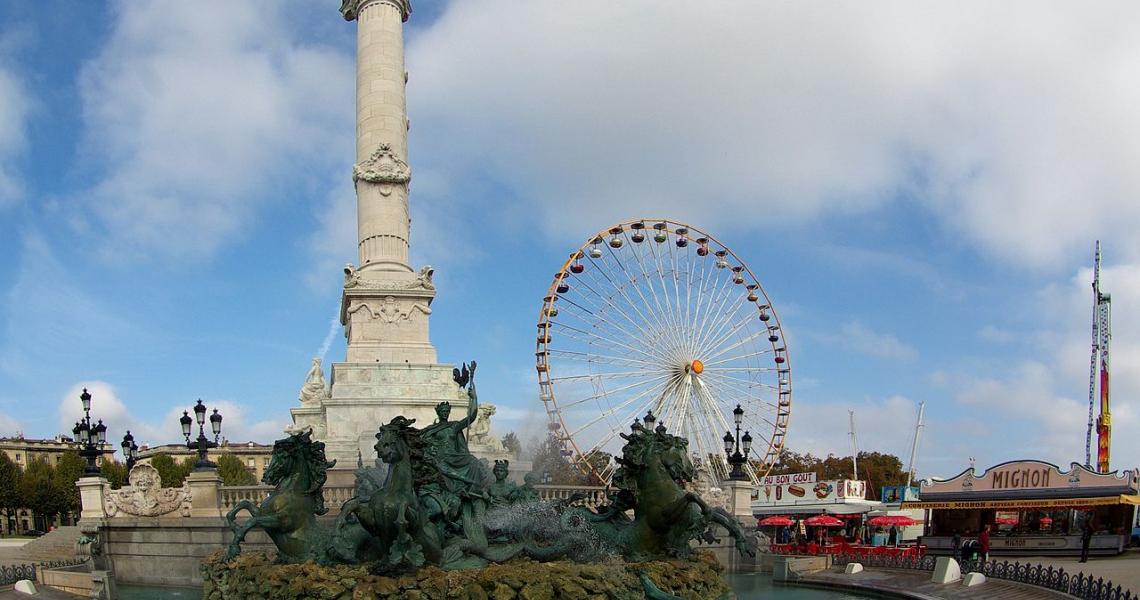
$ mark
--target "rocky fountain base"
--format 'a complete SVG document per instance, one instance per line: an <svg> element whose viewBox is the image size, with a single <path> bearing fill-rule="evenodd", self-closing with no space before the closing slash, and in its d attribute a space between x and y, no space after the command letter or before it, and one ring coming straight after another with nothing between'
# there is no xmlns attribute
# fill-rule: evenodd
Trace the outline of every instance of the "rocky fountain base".
<svg viewBox="0 0 1140 600"><path fill-rule="evenodd" d="M245 554L225 563L220 553L207 559L202 566L204 600L246 600L252 598L271 600L292 600L304 598L339 600L417 599L422 600L543 600L564 599L587 600L644 600L647 596L639 575L644 572L656 587L673 597L698 600L726 597L730 590L721 577L722 567L710 553L698 552L694 560L627 563L619 559L601 564L581 564L564 561L540 563L523 558L478 569L447 571L434 567L426 567L407 575L395 577L370 575L367 566L340 565L325 567L312 562L297 564L276 564L264 554Z"/></svg>

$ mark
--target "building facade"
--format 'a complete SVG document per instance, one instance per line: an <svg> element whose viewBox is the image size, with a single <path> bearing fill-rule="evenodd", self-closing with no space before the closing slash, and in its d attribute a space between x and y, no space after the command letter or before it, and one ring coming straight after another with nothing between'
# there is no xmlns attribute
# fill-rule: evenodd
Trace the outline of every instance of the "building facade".
<svg viewBox="0 0 1140 600"><path fill-rule="evenodd" d="M223 440L218 447L208 451L207 458L215 463L221 454L231 454L239 458L256 478L259 483L270 462L273 449L273 444L263 444L250 441L238 443ZM154 456L160 453L166 454L180 462L184 460L197 458L197 451L187 448L185 444L168 444L156 446L145 446L140 448L138 461L149 463Z"/></svg>

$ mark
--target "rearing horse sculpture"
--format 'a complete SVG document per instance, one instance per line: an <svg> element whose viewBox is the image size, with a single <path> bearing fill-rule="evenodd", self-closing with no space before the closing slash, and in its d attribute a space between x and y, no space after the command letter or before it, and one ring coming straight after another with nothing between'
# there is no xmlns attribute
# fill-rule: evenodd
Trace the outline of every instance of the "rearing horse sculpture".
<svg viewBox="0 0 1140 600"><path fill-rule="evenodd" d="M422 451L416 452L421 444L412 425L415 421L397 415L389 424L380 427L375 448L380 459L389 465L387 476L383 486L365 497L354 497L345 504L339 517L337 529L341 530L345 521L352 517L373 537L374 547L379 549L379 559L394 567L405 565L419 568L426 560L436 565L441 563L441 544L437 530L428 520L414 487L416 476L413 470L413 454L418 454L422 461Z"/></svg>
<svg viewBox="0 0 1140 600"><path fill-rule="evenodd" d="M240 545L249 531L257 527L265 530L278 549L278 562L300 562L311 559L323 562L326 558L328 541L316 520L316 516L326 514L322 489L327 477L326 473L337 461L325 461L324 443L311 440L311 430L275 441L271 462L261 481L277 487L259 506L248 500L243 500L227 513L226 518L235 535L226 554L227 560L240 553ZM235 517L242 510L248 511L252 517L238 527Z"/></svg>

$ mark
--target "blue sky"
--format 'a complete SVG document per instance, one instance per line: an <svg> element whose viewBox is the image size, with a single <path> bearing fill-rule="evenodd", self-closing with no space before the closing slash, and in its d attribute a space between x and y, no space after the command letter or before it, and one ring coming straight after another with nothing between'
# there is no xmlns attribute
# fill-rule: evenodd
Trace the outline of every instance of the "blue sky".
<svg viewBox="0 0 1140 600"><path fill-rule="evenodd" d="M711 231L748 262L773 300L788 336L796 393L788 445L796 451L847 453L847 410L856 410L861 447L906 455L918 400L927 401L927 423L918 469L927 476L956 474L973 456L981 466L1024 456L1063 463L1083 459L1091 301L1088 287L1094 239L1105 244L1104 286L1114 297L1114 467L1137 463L1135 398L1140 390L1140 321L1133 306L1140 291L1140 89L1135 77L1137 7L1129 3L1075 8L1061 3L860 4L859 10L827 4L634 2L422 2L407 25L413 262L437 268L431 335L443 362L480 361L480 397L500 406L494 429L530 436L543 430L533 366L533 329L546 287L568 252L599 230L621 220L661 214ZM95 389L95 414L109 419L113 440L127 427L151 444L176 440L176 414L199 398L222 407L230 439L269 441L280 433L310 363L329 333L342 281L340 267L356 255L353 199L354 27L340 19L335 2L30 3L0 2L0 319L0 435L51 436L75 419L79 387ZM344 358L343 336L335 327L325 363Z"/></svg>

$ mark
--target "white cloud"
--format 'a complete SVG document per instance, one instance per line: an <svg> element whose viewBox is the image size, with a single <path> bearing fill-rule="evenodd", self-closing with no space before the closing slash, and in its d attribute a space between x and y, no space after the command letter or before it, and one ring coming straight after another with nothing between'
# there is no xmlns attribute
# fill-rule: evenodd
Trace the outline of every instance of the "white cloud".
<svg viewBox="0 0 1140 600"><path fill-rule="evenodd" d="M1121 238L1129 256L1140 256L1140 240L1131 234L1140 224L1140 173L1133 167L1140 150L1140 83L1132 74L1140 43L1132 28L1140 7L1127 2L1087 6L1001 3L811 5L768 3L704 3L698 12L685 3L565 3L455 2L409 49L409 101L415 126L429 131L418 155L453 166L467 179L500 181L525 203L535 203L552 235L567 236L633 215L653 213L724 229L769 227L797 219L872 210L902 194L918 213L938 215L947 235L1013 263L1047 267L1064 262L1094 234Z"/></svg>
<svg viewBox="0 0 1140 600"><path fill-rule="evenodd" d="M183 412L191 408L192 404L171 406L158 422L141 419L128 407L113 384L97 380L90 380L74 384L61 399L58 406L58 421L61 432L70 435L75 423L84 415L79 397L84 388L92 395L92 417L97 420L101 419L108 426L107 439L116 449L126 431L130 430L138 444L158 445L178 442L182 438L178 421ZM202 399L211 412L216 408L223 416L222 436L233 442L257 441L263 444L285 436L282 431L287 424L287 418L257 420L251 417L249 408L244 404L228 400ZM207 436L212 438L207 421ZM195 425L194 437L198 432Z"/></svg>
<svg viewBox="0 0 1140 600"><path fill-rule="evenodd" d="M27 122L33 106L33 101L19 73L3 61L3 55L14 45L19 44L20 35L6 34L0 36L0 209L12 204L23 198L24 186L21 176L13 167L13 160L24 152L27 146Z"/></svg>
<svg viewBox="0 0 1140 600"><path fill-rule="evenodd" d="M83 68L80 85L85 130L82 154L105 171L84 196L87 213L95 225L100 249L105 255L137 259L151 254L158 258L207 256L229 239L245 235L256 214L297 188L327 184L335 173L347 178L347 164L327 148L351 148L352 62L328 47L301 44L287 25L290 9L278 2L233 3L216 1L202 3L120 2L106 46Z"/></svg>
<svg viewBox="0 0 1140 600"><path fill-rule="evenodd" d="M911 361L918 357L918 352L914 347L900 340L895 335L875 332L860 322L852 321L843 325L838 334L818 334L814 336L828 343L853 352L884 359Z"/></svg>
<svg viewBox="0 0 1140 600"><path fill-rule="evenodd" d="M825 457L830 453L847 457L851 454L849 410L855 410L856 432L860 451L881 452L897 455L905 462L908 456L917 414L917 402L896 394L887 398L855 402L817 401L801 394L793 406L791 424L785 446L799 453L809 452L817 456Z"/></svg>
<svg viewBox="0 0 1140 600"><path fill-rule="evenodd" d="M113 295L103 288L85 289L77 285L68 268L57 257L47 240L36 231L28 230L23 235L14 283L8 291L3 308L4 329L0 338L0 372L14 379L23 378L36 371L34 365L53 365L58 369L65 368L73 362L83 363L90 354L108 351L125 338L137 344L147 337L147 333L117 314L107 302Z"/></svg>
<svg viewBox="0 0 1140 600"><path fill-rule="evenodd" d="M1032 307L1044 325L1039 332L1029 334L1039 350L1034 359L1011 362L1004 376L978 377L962 373L953 378L959 389L957 399L962 406L969 407L975 420L990 423L1016 437L1017 444L1010 446L1007 436L989 440L983 437L972 437L980 467L1015 458L1040 458L1064 465L1072 461L1084 462L1088 412L1088 388L1090 340L1089 330L1092 316L1091 269L1082 269L1064 285L1051 285L1038 292ZM1140 394L1140 315L1126 308L1140 298L1140 264L1108 264L1102 270L1102 290L1113 293L1115 308L1112 323L1111 411L1113 419L1112 464L1113 468L1132 468L1140 454L1140 440L1130 434L1140 423L1136 401ZM1094 431L1093 447L1094 461L1096 440Z"/></svg>
<svg viewBox="0 0 1140 600"><path fill-rule="evenodd" d="M5 412L0 412L0 437L10 437L14 436L19 432L23 432L23 426L20 421Z"/></svg>
<svg viewBox="0 0 1140 600"><path fill-rule="evenodd" d="M978 337L986 341L1002 344L1007 344L1017 340L1018 336L1014 332L992 325L986 325L977 331Z"/></svg>

